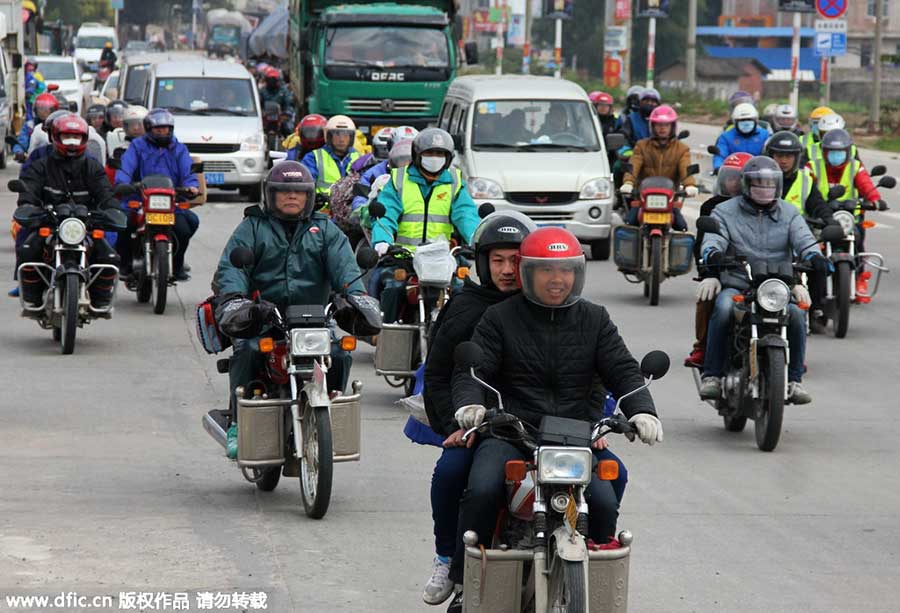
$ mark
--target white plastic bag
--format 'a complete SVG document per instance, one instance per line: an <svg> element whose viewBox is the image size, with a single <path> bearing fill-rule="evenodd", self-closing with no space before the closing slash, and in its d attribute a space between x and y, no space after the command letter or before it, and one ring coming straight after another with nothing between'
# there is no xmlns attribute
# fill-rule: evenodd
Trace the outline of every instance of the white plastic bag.
<svg viewBox="0 0 900 613"><path fill-rule="evenodd" d="M435 242L418 246L413 258L413 266L419 281L420 285L444 287L449 286L456 268L456 260L451 256L449 243L445 240L440 240Z"/></svg>

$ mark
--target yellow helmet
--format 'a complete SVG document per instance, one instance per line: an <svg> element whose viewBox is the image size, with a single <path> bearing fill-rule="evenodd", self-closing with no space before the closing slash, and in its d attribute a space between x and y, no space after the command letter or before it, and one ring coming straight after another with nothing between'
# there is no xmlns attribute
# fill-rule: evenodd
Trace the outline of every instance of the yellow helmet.
<svg viewBox="0 0 900 613"><path fill-rule="evenodd" d="M814 109L810 115L810 122L816 122L823 117L827 115L836 114L831 108L825 106L821 106Z"/></svg>

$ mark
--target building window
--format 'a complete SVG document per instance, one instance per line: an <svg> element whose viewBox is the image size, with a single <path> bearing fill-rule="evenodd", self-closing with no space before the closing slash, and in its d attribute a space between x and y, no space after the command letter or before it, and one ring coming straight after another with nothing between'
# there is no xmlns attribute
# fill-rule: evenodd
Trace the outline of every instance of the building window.
<svg viewBox="0 0 900 613"><path fill-rule="evenodd" d="M867 0L867 10L866 14L870 17L874 17L876 9L876 0ZM882 17L889 17L889 8L890 0L882 0Z"/></svg>

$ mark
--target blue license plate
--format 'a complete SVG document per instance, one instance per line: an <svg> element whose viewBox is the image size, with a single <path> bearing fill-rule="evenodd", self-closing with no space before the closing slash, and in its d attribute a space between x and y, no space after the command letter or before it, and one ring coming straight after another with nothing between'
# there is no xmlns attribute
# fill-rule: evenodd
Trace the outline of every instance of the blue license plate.
<svg viewBox="0 0 900 613"><path fill-rule="evenodd" d="M208 185L219 185L224 184L225 180L224 173L204 173L205 180Z"/></svg>
<svg viewBox="0 0 900 613"><path fill-rule="evenodd" d="M565 224L559 223L560 224L550 223L537 223L538 227L556 227L565 228Z"/></svg>

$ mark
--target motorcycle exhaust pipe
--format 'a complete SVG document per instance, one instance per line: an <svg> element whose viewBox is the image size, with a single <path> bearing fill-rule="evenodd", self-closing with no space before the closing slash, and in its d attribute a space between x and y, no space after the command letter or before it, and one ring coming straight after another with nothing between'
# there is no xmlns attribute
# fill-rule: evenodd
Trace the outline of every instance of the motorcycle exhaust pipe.
<svg viewBox="0 0 900 613"><path fill-rule="evenodd" d="M227 448L227 432L209 415L207 414L202 417L202 424L205 431L218 443L224 448Z"/></svg>

